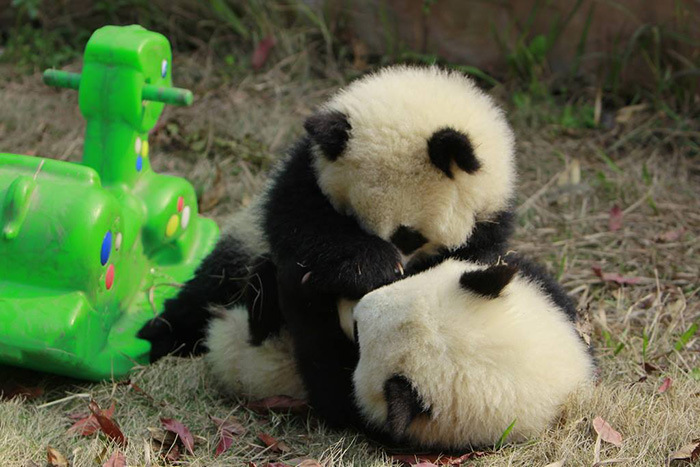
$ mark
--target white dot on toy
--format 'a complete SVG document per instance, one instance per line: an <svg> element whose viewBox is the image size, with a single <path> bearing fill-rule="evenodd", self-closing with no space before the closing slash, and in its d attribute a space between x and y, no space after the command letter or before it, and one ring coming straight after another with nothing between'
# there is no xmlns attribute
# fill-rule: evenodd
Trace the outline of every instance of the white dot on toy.
<svg viewBox="0 0 700 467"><path fill-rule="evenodd" d="M119 250L122 242L122 233L120 232L116 234L115 241L115 250Z"/></svg>
<svg viewBox="0 0 700 467"><path fill-rule="evenodd" d="M182 211L181 226L183 229L187 227L189 223L190 219L190 215L191 211L189 206L185 206Z"/></svg>
<svg viewBox="0 0 700 467"><path fill-rule="evenodd" d="M140 153L141 149L142 142L140 137L137 137L135 143L135 151L138 155Z"/></svg>
<svg viewBox="0 0 700 467"><path fill-rule="evenodd" d="M168 61L164 59L161 64L161 74L162 78L165 78L167 76L168 62Z"/></svg>

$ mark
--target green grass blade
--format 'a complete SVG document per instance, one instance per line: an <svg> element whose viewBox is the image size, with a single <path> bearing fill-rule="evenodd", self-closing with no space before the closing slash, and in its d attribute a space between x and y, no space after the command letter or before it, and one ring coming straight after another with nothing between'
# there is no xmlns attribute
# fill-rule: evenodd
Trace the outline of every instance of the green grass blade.
<svg viewBox="0 0 700 467"><path fill-rule="evenodd" d="M496 444L495 446L495 450L498 450L502 448L508 436L514 427L516 423L517 419L516 419L508 426L501 436L499 440Z"/></svg>
<svg viewBox="0 0 700 467"><path fill-rule="evenodd" d="M693 323L686 332L681 335L675 345L675 350L679 351L683 349L698 330L699 326L698 323Z"/></svg>

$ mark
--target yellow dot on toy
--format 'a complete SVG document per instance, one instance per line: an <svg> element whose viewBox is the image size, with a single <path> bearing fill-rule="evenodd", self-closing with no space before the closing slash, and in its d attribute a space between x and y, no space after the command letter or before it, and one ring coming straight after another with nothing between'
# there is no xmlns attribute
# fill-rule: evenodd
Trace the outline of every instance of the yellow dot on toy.
<svg viewBox="0 0 700 467"><path fill-rule="evenodd" d="M166 236L168 237L173 236L176 231L178 227L179 221L178 216L176 215L172 215L167 224L166 229Z"/></svg>
<svg viewBox="0 0 700 467"><path fill-rule="evenodd" d="M141 149L142 149L141 155L144 157L146 157L148 156L149 148L149 144L147 140L143 140L145 141L142 141Z"/></svg>

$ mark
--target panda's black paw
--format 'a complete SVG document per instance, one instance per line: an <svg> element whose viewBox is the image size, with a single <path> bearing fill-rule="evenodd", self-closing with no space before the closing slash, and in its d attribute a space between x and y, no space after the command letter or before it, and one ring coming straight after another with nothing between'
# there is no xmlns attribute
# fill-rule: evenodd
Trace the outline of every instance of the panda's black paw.
<svg viewBox="0 0 700 467"><path fill-rule="evenodd" d="M166 301L164 312L147 322L139 331L137 336L152 343L148 359L152 363L167 355L185 356L202 354L206 349L202 344L206 323L200 323L202 314L209 314L208 309L196 310L203 305L193 305L177 298Z"/></svg>
<svg viewBox="0 0 700 467"><path fill-rule="evenodd" d="M325 257L326 261L314 265L305 272L301 280L301 286L310 294L322 293L336 295L351 299L359 299L367 293L375 289L400 279L404 273L397 250L390 244L379 239L379 241L366 242Z"/></svg>

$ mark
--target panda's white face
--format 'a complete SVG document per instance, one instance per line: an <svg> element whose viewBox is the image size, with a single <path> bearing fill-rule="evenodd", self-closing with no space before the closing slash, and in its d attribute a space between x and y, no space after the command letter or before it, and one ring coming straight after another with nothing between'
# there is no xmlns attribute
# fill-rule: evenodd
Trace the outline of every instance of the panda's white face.
<svg viewBox="0 0 700 467"><path fill-rule="evenodd" d="M592 365L587 350L565 315L538 286L506 266L486 267L478 264L449 260L432 269L373 291L361 299L354 309L361 358L354 374L355 395L360 410L369 421L397 438L426 446L456 447L493 445L513 420L517 420L509 439L515 441L528 439L540 433L552 420L568 395L592 376Z"/></svg>
<svg viewBox="0 0 700 467"><path fill-rule="evenodd" d="M488 220L494 214L508 207L515 181L513 135L502 113L489 97L464 76L431 68L393 67L356 81L335 96L320 112L338 117L337 125L326 125L323 130L343 128L347 135L341 146L319 144L315 149L315 162L319 186L338 211L355 216L366 230L386 240L402 238L412 251L397 245L405 256L439 247L454 247L462 245L478 220Z"/></svg>

